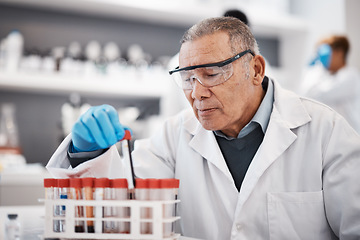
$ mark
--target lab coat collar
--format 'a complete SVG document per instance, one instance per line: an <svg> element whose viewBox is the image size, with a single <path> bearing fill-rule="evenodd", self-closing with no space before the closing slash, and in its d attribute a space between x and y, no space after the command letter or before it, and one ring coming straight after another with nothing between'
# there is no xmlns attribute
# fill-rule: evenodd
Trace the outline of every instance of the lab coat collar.
<svg viewBox="0 0 360 240"><path fill-rule="evenodd" d="M307 111L302 103L300 96L292 92L282 88L278 82L272 80L274 85L274 107L276 108L280 118L284 125L286 125L289 129L293 129L303 125L311 121L311 118ZM274 108L272 113L274 113Z"/></svg>
<svg viewBox="0 0 360 240"><path fill-rule="evenodd" d="M231 174L227 166L224 158L220 149L218 145L215 137L212 131L204 129L195 116L194 113L189 111L185 116L184 123L184 128L193 136L188 145L193 148L197 152L205 159L210 162L214 165L221 171L222 171L229 180L229 181L234 182ZM234 184L234 191L237 191L234 183Z"/></svg>

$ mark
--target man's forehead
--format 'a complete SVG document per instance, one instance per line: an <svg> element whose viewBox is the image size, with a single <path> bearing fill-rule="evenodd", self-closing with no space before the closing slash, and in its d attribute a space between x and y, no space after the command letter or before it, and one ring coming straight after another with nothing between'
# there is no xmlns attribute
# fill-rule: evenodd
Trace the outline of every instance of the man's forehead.
<svg viewBox="0 0 360 240"><path fill-rule="evenodd" d="M218 45L222 45L227 44L225 45L230 45L229 37L228 33L222 31L220 32L216 32L211 34L207 34L202 36L197 37L192 40L187 41L185 42L181 45L181 49L185 46L196 46L200 45L200 46L204 45L209 46L213 46L217 47Z"/></svg>
<svg viewBox="0 0 360 240"><path fill-rule="evenodd" d="M179 62L181 67L194 65L201 64L211 63L216 62L227 59L233 55L230 44L228 34L210 34L212 35L207 35L196 39L191 41L188 41L182 44L179 54Z"/></svg>

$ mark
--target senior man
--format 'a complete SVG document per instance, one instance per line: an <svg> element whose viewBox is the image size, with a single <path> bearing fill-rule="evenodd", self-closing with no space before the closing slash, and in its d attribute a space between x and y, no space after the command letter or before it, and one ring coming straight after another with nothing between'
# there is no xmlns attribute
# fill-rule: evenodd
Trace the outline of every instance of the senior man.
<svg viewBox="0 0 360 240"><path fill-rule="evenodd" d="M182 217L177 227L179 232L185 236L209 240L238 239L318 239L360 239L360 137L341 116L327 106L299 96L281 88L277 82L266 77L264 58L260 55L256 40L247 26L239 20L229 17L204 19L189 29L182 38L179 60L180 66L170 73L183 90L193 110L186 110L169 119L155 135L148 139L136 141L133 156L136 177L149 178L179 178L180 182L178 214ZM114 144L124 136L124 128L120 123L115 109L107 105L92 108L80 118L69 135L54 154L47 166L57 177L70 176L124 177L124 170L120 157Z"/></svg>

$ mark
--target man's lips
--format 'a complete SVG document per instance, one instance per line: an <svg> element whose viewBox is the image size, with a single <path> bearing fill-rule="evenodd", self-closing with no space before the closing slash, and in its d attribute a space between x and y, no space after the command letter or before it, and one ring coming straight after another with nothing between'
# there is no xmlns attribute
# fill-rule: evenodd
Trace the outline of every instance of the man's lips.
<svg viewBox="0 0 360 240"><path fill-rule="evenodd" d="M198 114L203 116L209 114L210 114L215 111L216 111L216 108L206 108L202 109L196 109L198 110Z"/></svg>
<svg viewBox="0 0 360 240"><path fill-rule="evenodd" d="M215 109L217 108L205 108L203 109L199 109L197 110L203 112L210 111Z"/></svg>

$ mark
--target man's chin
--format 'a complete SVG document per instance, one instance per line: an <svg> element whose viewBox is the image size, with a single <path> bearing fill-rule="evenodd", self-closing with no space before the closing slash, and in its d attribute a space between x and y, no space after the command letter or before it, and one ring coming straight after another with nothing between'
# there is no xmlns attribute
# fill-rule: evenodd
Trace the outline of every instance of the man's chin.
<svg viewBox="0 0 360 240"><path fill-rule="evenodd" d="M199 121L203 128L210 131L214 131L219 130L219 128L218 124L215 124L217 123L211 120L207 120L209 119L205 120L200 118Z"/></svg>

